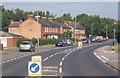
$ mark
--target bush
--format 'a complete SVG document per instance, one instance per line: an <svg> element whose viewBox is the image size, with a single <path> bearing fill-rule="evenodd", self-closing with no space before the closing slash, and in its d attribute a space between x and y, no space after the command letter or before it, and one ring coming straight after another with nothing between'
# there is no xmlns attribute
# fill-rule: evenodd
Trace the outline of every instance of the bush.
<svg viewBox="0 0 120 78"><path fill-rule="evenodd" d="M40 39L39 43L40 41L40 45L44 45L51 44L55 44L57 40L58 39Z"/></svg>
<svg viewBox="0 0 120 78"><path fill-rule="evenodd" d="M71 38L72 41L75 42L75 38ZM78 41L77 38L76 41Z"/></svg>

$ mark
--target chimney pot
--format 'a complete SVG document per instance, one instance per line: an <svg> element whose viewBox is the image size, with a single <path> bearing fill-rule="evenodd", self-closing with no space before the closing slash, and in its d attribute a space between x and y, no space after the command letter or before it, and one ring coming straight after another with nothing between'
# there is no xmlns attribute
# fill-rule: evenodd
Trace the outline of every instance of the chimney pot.
<svg viewBox="0 0 120 78"><path fill-rule="evenodd" d="M28 14L28 19L33 19L33 14Z"/></svg>

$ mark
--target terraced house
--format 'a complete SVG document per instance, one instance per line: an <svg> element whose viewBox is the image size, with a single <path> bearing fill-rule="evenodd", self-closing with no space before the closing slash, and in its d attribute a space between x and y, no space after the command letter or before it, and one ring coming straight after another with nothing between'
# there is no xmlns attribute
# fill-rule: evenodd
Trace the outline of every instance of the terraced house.
<svg viewBox="0 0 120 78"><path fill-rule="evenodd" d="M29 14L28 17L29 18L25 21L21 21L21 20L17 22L13 21L11 23L9 26L9 33L18 34L16 35L21 35L26 38L30 39L35 38L40 38L44 39L51 38L55 38L57 39L61 33L62 34L64 32L71 31L73 32L73 34L72 38L73 38L75 37L74 34L75 36L74 32L75 33L83 34L81 35L83 39L84 37L85 39L85 29L81 27L78 26L80 25L76 25L76 29L75 30L74 23L71 22L70 25L69 25L65 23L51 21L53 20L50 18L47 19L46 17L38 18L37 17L38 21L35 19L34 18L32 14ZM77 37L75 38L78 38L78 40L81 39L81 38ZM77 30L82 30L79 32L77 32Z"/></svg>

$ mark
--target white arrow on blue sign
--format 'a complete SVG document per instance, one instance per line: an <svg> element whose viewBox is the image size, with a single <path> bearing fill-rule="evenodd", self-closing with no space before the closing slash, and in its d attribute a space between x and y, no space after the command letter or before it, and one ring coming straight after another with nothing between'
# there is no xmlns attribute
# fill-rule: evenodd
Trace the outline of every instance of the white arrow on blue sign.
<svg viewBox="0 0 120 78"><path fill-rule="evenodd" d="M31 61L28 63L28 76L41 76L42 74L42 66L41 62L37 62Z"/></svg>
<svg viewBox="0 0 120 78"><path fill-rule="evenodd" d="M31 63L30 70L32 73L37 73L40 69L39 65L35 63L33 63L32 65Z"/></svg>

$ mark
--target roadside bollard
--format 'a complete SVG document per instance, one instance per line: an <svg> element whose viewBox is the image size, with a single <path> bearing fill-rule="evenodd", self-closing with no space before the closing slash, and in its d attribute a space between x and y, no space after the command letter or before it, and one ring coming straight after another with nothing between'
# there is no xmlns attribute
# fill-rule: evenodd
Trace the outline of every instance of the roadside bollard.
<svg viewBox="0 0 120 78"><path fill-rule="evenodd" d="M78 42L78 47L82 47L83 45L82 41Z"/></svg>

